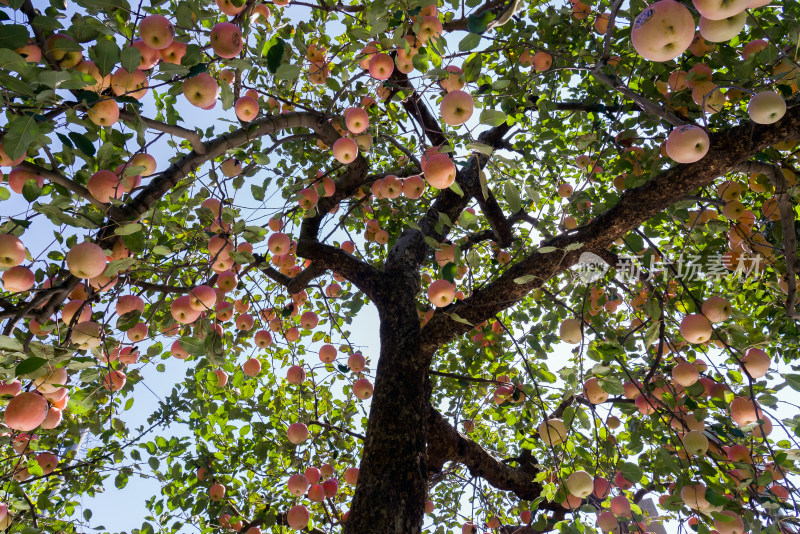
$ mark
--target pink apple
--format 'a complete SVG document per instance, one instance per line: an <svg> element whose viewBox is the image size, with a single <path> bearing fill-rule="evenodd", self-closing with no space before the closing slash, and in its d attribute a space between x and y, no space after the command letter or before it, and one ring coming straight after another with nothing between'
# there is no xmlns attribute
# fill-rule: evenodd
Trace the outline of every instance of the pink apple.
<svg viewBox="0 0 800 534"><path fill-rule="evenodd" d="M264 330L260 330L255 334L254 339L255 344L260 348L265 348L271 345L273 340L271 335L268 331Z"/></svg>
<svg viewBox="0 0 800 534"><path fill-rule="evenodd" d="M130 72L121 67L112 74L111 81L111 86L113 93L117 96L129 96L138 100L142 99L146 94L148 90L148 84L147 77L144 72L138 69Z"/></svg>
<svg viewBox="0 0 800 534"><path fill-rule="evenodd" d="M19 238L10 234L0 234L0 267L5 268L11 268L19 265L25 260L26 252L24 246Z"/></svg>
<svg viewBox="0 0 800 534"><path fill-rule="evenodd" d="M293 423L288 427L287 431L287 435L290 442L294 444L299 444L305 441L309 437L309 433L308 429L306 425L302 423Z"/></svg>
<svg viewBox="0 0 800 534"><path fill-rule="evenodd" d="M444 307L448 305L453 301L455 294L455 286L447 280L441 279L433 282L429 287L427 293L429 299L435 307Z"/></svg>
<svg viewBox="0 0 800 534"><path fill-rule="evenodd" d="M702 17L713 20L721 20L741 13L750 6L752 0L692 0L695 7Z"/></svg>
<svg viewBox="0 0 800 534"><path fill-rule="evenodd" d="M226 22L221 22L214 25L211 31L211 42L214 52L219 56L225 58L233 58L237 56L242 52L244 45L244 41L239 27L234 24Z"/></svg>
<svg viewBox="0 0 800 534"><path fill-rule="evenodd" d="M672 131L667 138L666 143L666 150L668 157L679 163L692 163L698 161L704 157L708 151L710 142L707 133L702 128L692 125L685 125L677 128ZM663 1L673 1L671 0L660 0Z"/></svg>
<svg viewBox="0 0 800 534"><path fill-rule="evenodd" d="M161 50L167 47L172 43L174 36L174 27L170 21L165 17L161 15L150 15L141 20L139 27L140 34L142 39L147 46L156 50Z"/></svg>
<svg viewBox="0 0 800 534"><path fill-rule="evenodd" d="M748 105L748 113L752 121L758 124L771 124L777 122L785 115L787 107L784 98L776 92L772 91L763 91L753 96Z"/></svg>
<svg viewBox="0 0 800 534"><path fill-rule="evenodd" d="M353 387L353 392L356 397L362 400L368 399L372 396L373 392L373 386L371 382L366 378L362 378L354 382Z"/></svg>
<svg viewBox="0 0 800 534"><path fill-rule="evenodd" d="M174 41L168 46L160 51L160 56L165 63L180 65L183 57L185 56L187 49L187 45L181 42L172 40Z"/></svg>
<svg viewBox="0 0 800 534"><path fill-rule="evenodd" d="M66 259L67 267L74 276L85 279L98 277L105 271L107 259L106 255L102 248L93 243L84 242L73 246L67 254Z"/></svg>
<svg viewBox="0 0 800 534"><path fill-rule="evenodd" d="M120 110L115 100L111 99L97 101L88 111L87 116L93 123L99 126L111 126L118 121Z"/></svg>
<svg viewBox="0 0 800 534"><path fill-rule="evenodd" d="M363 108L357 107L350 107L345 112L345 122L349 131L354 134L358 134L366 130L369 125L369 118L367 112Z"/></svg>
<svg viewBox="0 0 800 534"><path fill-rule="evenodd" d="M253 377L258 376L261 370L261 363L258 359L254 358L250 358L243 364L242 368L245 375L249 377Z"/></svg>
<svg viewBox="0 0 800 534"><path fill-rule="evenodd" d="M425 178L429 185L437 189L445 189L452 185L456 177L456 170L455 165L447 154L436 154L428 158L425 168Z"/></svg>
<svg viewBox="0 0 800 534"><path fill-rule="evenodd" d="M348 164L354 161L358 155L358 146L351 138L341 137L335 141L332 148L335 159L343 164Z"/></svg>
<svg viewBox="0 0 800 534"><path fill-rule="evenodd" d="M287 484L289 492L296 497L300 497L305 494L309 485L309 481L304 475L296 474L290 476Z"/></svg>
<svg viewBox="0 0 800 534"><path fill-rule="evenodd" d="M236 102L234 106L235 112L239 119L244 122L249 122L257 117L259 110L259 106L257 100L250 96L241 96Z"/></svg>
<svg viewBox="0 0 800 534"><path fill-rule="evenodd" d="M352 372L361 372L365 368L366 362L365 358L359 351L350 355L347 362L348 366Z"/></svg>
<svg viewBox="0 0 800 534"><path fill-rule="evenodd" d="M306 507L302 505L296 505L287 512L286 520L289 527L294 530L302 530L307 527L310 519L310 515Z"/></svg>
<svg viewBox="0 0 800 534"><path fill-rule="evenodd" d="M8 177L9 186L15 193L22 194L24 185L32 179L40 189L44 184L44 178L24 169L16 166L9 174Z"/></svg>
<svg viewBox="0 0 800 534"><path fill-rule="evenodd" d="M425 181L420 175L413 175L404 179L402 185L403 194L408 198L413 199L417 199L421 197L425 190Z"/></svg>
<svg viewBox="0 0 800 534"><path fill-rule="evenodd" d="M138 69L143 70L149 70L156 66L162 59L160 51L152 48L145 43L142 39L136 39L131 43L133 47L137 48L139 50L141 57L140 64L138 65Z"/></svg>
<svg viewBox="0 0 800 534"><path fill-rule="evenodd" d="M92 195L100 202L107 203L112 199L117 199L122 197L124 193L124 188L118 175L111 171L105 170L100 170L93 174L89 179L87 183L87 188Z"/></svg>
<svg viewBox="0 0 800 534"><path fill-rule="evenodd" d="M695 34L695 23L691 13L684 5L674 0L659 0L644 9L634 21L631 36L633 46L642 57L651 61L663 62L673 59L681 55L691 44Z"/></svg>
<svg viewBox="0 0 800 534"><path fill-rule="evenodd" d="M204 72L186 80L183 85L183 94L189 102L197 107L204 108L213 105L216 101L219 94L219 86L216 80L209 74Z"/></svg>
<svg viewBox="0 0 800 534"><path fill-rule="evenodd" d="M170 306L170 311L172 316L178 323L187 324L194 322L200 315L200 311L192 308L191 303L191 297L188 295L184 295L179 297L172 302Z"/></svg>
<svg viewBox="0 0 800 534"><path fill-rule="evenodd" d="M472 96L468 92L457 90L448 93L444 96L440 105L440 112L443 119L448 125L455 126L463 124L472 116L474 107Z"/></svg>
<svg viewBox="0 0 800 534"><path fill-rule="evenodd" d="M305 380L306 374L302 367L294 365L288 369L287 374L287 382L294 385L300 385Z"/></svg>
<svg viewBox="0 0 800 534"><path fill-rule="evenodd" d="M390 78L394 68L394 62L390 55L383 53L376 53L370 58L368 65L370 76L378 80L386 80Z"/></svg>

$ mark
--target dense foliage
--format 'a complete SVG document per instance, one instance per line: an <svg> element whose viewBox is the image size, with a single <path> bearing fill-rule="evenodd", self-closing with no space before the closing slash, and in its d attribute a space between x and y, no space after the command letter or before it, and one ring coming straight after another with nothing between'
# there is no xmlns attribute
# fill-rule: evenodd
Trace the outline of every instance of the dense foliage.
<svg viewBox="0 0 800 534"><path fill-rule="evenodd" d="M0 0L0 81L3 85L0 205L0 405L7 428L0 438L0 527L12 532L86 532L97 523L77 503L107 486L124 489L132 476L155 476L162 492L149 497L140 532L343 532L347 533L655 531L679 528L701 533L798 532L799 363L795 181L798 171L800 4L792 1L596 2L374 0L369 2L221 0L154 1L149 6L121 0ZM173 357L186 368L145 426L135 427L125 418L134 408L133 386ZM366 314L380 334L380 347L367 352L354 341L352 322Z"/></svg>

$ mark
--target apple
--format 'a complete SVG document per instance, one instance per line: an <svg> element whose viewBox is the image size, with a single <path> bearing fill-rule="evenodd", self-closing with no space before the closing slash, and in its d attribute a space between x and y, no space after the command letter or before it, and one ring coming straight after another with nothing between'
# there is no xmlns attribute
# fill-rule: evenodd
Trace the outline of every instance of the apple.
<svg viewBox="0 0 800 534"><path fill-rule="evenodd" d="M289 492L293 495L297 497L303 496L306 492L309 486L309 482L307 478L303 475L299 474L295 474L290 476L288 480L287 485Z"/></svg>
<svg viewBox="0 0 800 534"><path fill-rule="evenodd" d="M119 118L119 108L115 100L111 99L107 99L105 100L101 100L94 104L88 111L87 116L93 123L99 126L111 126L117 122Z"/></svg>
<svg viewBox="0 0 800 534"><path fill-rule="evenodd" d="M588 497L592 493L594 480L592 476L587 472L583 470L579 470L572 473L566 480L566 486L571 494L581 499Z"/></svg>
<svg viewBox="0 0 800 534"><path fill-rule="evenodd" d="M247 6L245 2L240 5L235 4L230 0L216 0L216 3L221 12L229 16L230 17L234 17L243 11Z"/></svg>
<svg viewBox="0 0 800 534"><path fill-rule="evenodd" d="M631 509L630 502L626 495L617 495L611 499L610 507L612 512L617 516L627 517L631 517Z"/></svg>
<svg viewBox="0 0 800 534"><path fill-rule="evenodd" d="M25 260L26 254L25 248L20 239L15 236L10 234L0 233L0 268L9 268L18 266Z"/></svg>
<svg viewBox="0 0 800 534"><path fill-rule="evenodd" d="M47 430L57 428L60 424L62 420L63 416L62 408L55 406L51 406L44 420L41 424L40 428ZM65 401L63 405L66 405L67 398L66 396L62 399Z"/></svg>
<svg viewBox="0 0 800 534"><path fill-rule="evenodd" d="M21 155L16 159L12 160L4 150L2 141L0 141L0 167L4 167L7 166L12 167L20 164L26 158L26 154Z"/></svg>
<svg viewBox="0 0 800 534"><path fill-rule="evenodd" d="M40 47L29 40L29 44L14 50L15 52L25 58L26 62L31 63L39 63L42 58L42 51Z"/></svg>
<svg viewBox="0 0 800 534"><path fill-rule="evenodd" d="M785 115L787 107L785 101L782 96L773 91L763 91L753 96L748 105L748 113L752 121L759 124L771 124L777 122Z"/></svg>
<svg viewBox="0 0 800 534"><path fill-rule="evenodd" d="M744 534L744 523L739 515L729 510L725 510L719 513L722 517L717 516L714 520L714 526L719 534Z"/></svg>
<svg viewBox="0 0 800 534"><path fill-rule="evenodd" d="M39 427L46 417L48 409L47 401L39 394L27 392L23 392L11 399L5 409L4 417L5 423L12 430L26 431L31 431Z"/></svg>
<svg viewBox="0 0 800 534"><path fill-rule="evenodd" d="M472 96L469 93L459 90L448 92L443 98L440 105L440 112L443 119L449 126L457 126L465 123L472 116L474 107Z"/></svg>
<svg viewBox="0 0 800 534"><path fill-rule="evenodd" d="M148 329L146 323L140 322L126 332L127 338L132 342L137 342L142 340L147 337L148 333Z"/></svg>
<svg viewBox="0 0 800 534"><path fill-rule="evenodd" d="M271 345L273 341L270 332L265 330L259 330L254 337L254 341L256 345L260 348L265 348Z"/></svg>
<svg viewBox="0 0 800 534"><path fill-rule="evenodd" d="M600 500L603 500L608 497L613 486L609 480L602 476L598 476L593 479L592 488L591 494Z"/></svg>
<svg viewBox="0 0 800 534"><path fill-rule="evenodd" d="M171 22L165 17L161 15L149 15L140 21L139 26L139 30L142 41L151 48L157 50L161 50L166 48L173 42L175 30Z"/></svg>
<svg viewBox="0 0 800 534"><path fill-rule="evenodd" d="M645 8L633 22L631 35L632 43L637 53L649 61L663 62L676 58L689 48L695 35L695 22L689 9L682 4L674 0L660 0Z"/></svg>
<svg viewBox="0 0 800 534"><path fill-rule="evenodd" d="M538 428L538 435L547 446L553 446L563 443L567 438L567 430L564 423L561 419L554 418L543 421Z"/></svg>
<svg viewBox="0 0 800 534"><path fill-rule="evenodd" d="M394 69L394 61L390 55L383 53L375 53L369 60L368 67L370 76L378 80L388 80Z"/></svg>
<svg viewBox="0 0 800 534"><path fill-rule="evenodd" d="M559 197L564 198L569 198L573 193L573 189L572 185L565 183L559 185L557 192Z"/></svg>
<svg viewBox="0 0 800 534"><path fill-rule="evenodd" d="M345 112L345 123L349 131L354 134L360 134L368 128L369 124L369 119L367 111L359 107L350 107Z"/></svg>
<svg viewBox="0 0 800 534"><path fill-rule="evenodd" d="M455 180L456 176L456 166L447 154L440 154L438 153L428 158L425 168L425 179L430 186L439 189L445 189L451 186Z"/></svg>
<svg viewBox="0 0 800 534"><path fill-rule="evenodd" d="M583 391L585 396L589 402L596 405L603 403L608 400L609 394L602 389L597 378L596 377L592 377L584 382Z"/></svg>
<svg viewBox="0 0 800 534"><path fill-rule="evenodd" d="M711 337L712 331L711 324L707 318L701 314L691 314L684 317L681 322L680 329L681 334L687 342L694 344L706 343Z"/></svg>
<svg viewBox="0 0 800 534"><path fill-rule="evenodd" d="M552 55L545 51L539 51L534 54L532 59L534 68L538 72L543 72L548 70L552 65Z"/></svg>
<svg viewBox="0 0 800 534"><path fill-rule="evenodd" d="M696 383L699 379L699 373L696 367L692 364L688 362L681 362L672 368L672 376L675 382L681 386L688 387Z"/></svg>
<svg viewBox="0 0 800 534"><path fill-rule="evenodd" d="M310 484L317 484L322 476L320 469L313 467L308 467L304 472L305 477L307 478Z"/></svg>
<svg viewBox="0 0 800 534"><path fill-rule="evenodd" d="M372 396L373 392L373 386L371 382L366 378L362 378L354 382L353 387L353 392L356 397L362 400L368 399Z"/></svg>
<svg viewBox="0 0 800 534"><path fill-rule="evenodd" d="M287 431L287 435L290 442L294 444L299 444L303 442L309 437L309 433L308 429L306 425L302 423L293 423L288 427Z"/></svg>
<svg viewBox="0 0 800 534"><path fill-rule="evenodd" d="M461 530L461 534L478 534L478 527L471 521L470 521L463 524Z"/></svg>
<svg viewBox="0 0 800 534"><path fill-rule="evenodd" d="M709 445L708 439L702 431L692 430L684 435L682 439L685 450L691 454L697 456L701 456L705 454L708 449Z"/></svg>
<svg viewBox="0 0 800 534"><path fill-rule="evenodd" d="M745 60L749 59L750 57L767 48L769 44L766 40L762 39L752 41L748 42L742 49L741 52L742 58Z"/></svg>
<svg viewBox="0 0 800 534"><path fill-rule="evenodd" d="M702 313L713 323L725 322L732 314L732 308L729 301L721 297L714 296L707 299L702 306ZM739 201L731 201L735 203Z"/></svg>
<svg viewBox="0 0 800 534"><path fill-rule="evenodd" d="M254 358L250 358L243 364L242 368L245 375L249 377L253 377L258 376L261 370L261 363L258 359Z"/></svg>
<svg viewBox="0 0 800 534"><path fill-rule="evenodd" d="M303 188L299 193L298 205L305 210L311 210L315 208L319 200L319 196L316 190L311 188Z"/></svg>
<svg viewBox="0 0 800 534"><path fill-rule="evenodd" d="M8 395L13 397L19 394L22 388L21 382L18 378L14 380L9 382L0 380L0 396Z"/></svg>
<svg viewBox="0 0 800 534"><path fill-rule="evenodd" d="M138 69L143 71L151 69L157 65L162 59L161 52L162 51L154 49L146 44L142 39L136 39L130 44L134 47L139 50L141 58L138 67Z"/></svg>
<svg viewBox="0 0 800 534"><path fill-rule="evenodd" d="M366 361L364 357L359 351L350 355L348 359L347 364L350 370L357 373L362 371L366 365Z"/></svg>
<svg viewBox="0 0 800 534"><path fill-rule="evenodd" d="M180 65L183 57L185 56L187 49L187 44L177 41L173 41L170 45L160 51L160 57L166 63Z"/></svg>
<svg viewBox="0 0 800 534"><path fill-rule="evenodd" d="M208 285L199 285L190 290L189 297L190 297L189 306L194 310L200 312L214 309L217 299L216 291Z"/></svg>
<svg viewBox="0 0 800 534"><path fill-rule="evenodd" d="M360 150L366 152L370 150L372 143L372 136L369 134L361 134L356 137L355 141Z"/></svg>
<svg viewBox="0 0 800 534"><path fill-rule="evenodd" d="M257 100L250 96L245 96L240 97L236 102L234 106L236 115L242 122L249 122L257 117L259 110L259 106Z"/></svg>
<svg viewBox="0 0 800 534"><path fill-rule="evenodd" d="M87 188L92 195L100 202L107 203L112 199L117 199L122 197L124 193L124 188L118 175L111 171L105 170L100 170L92 175L87 182Z"/></svg>
<svg viewBox="0 0 800 534"><path fill-rule="evenodd" d="M344 475L344 479L347 484L354 486L356 486L359 473L359 469L355 467L351 467L346 469Z"/></svg>
<svg viewBox="0 0 800 534"><path fill-rule="evenodd" d="M445 71L448 72L448 77L440 80L439 84L445 91L449 92L461 90L465 86L465 82L462 69L453 65L445 67Z"/></svg>
<svg viewBox="0 0 800 534"><path fill-rule="evenodd" d="M765 351L757 348L750 348L740 360L742 369L743 367L752 378L757 379L765 376L769 369L771 363L770 358Z"/></svg>
<svg viewBox="0 0 800 534"><path fill-rule="evenodd" d="M183 93L186 99L194 106L205 109L213 105L216 101L219 94L219 86L216 80L209 74L204 72L184 81L183 88Z"/></svg>
<svg viewBox="0 0 800 534"><path fill-rule="evenodd" d="M170 306L170 312L175 321L181 324L189 324L194 322L200 315L201 312L191 307L192 298L188 295L182 295L173 301Z"/></svg>
<svg viewBox="0 0 800 534"><path fill-rule="evenodd" d="M702 17L713 20L719 20L733 16L741 13L750 6L751 0L692 0L695 7Z"/></svg>
<svg viewBox="0 0 800 534"><path fill-rule="evenodd" d="M250 314L242 314L237 317L235 323L237 329L244 332L251 330L254 324L254 317Z"/></svg>
<svg viewBox="0 0 800 534"><path fill-rule="evenodd" d="M736 397L731 402L729 408L732 420L739 426L746 426L755 423L758 419L762 417L761 408L757 409L757 405L753 400L748 397Z"/></svg>
<svg viewBox="0 0 800 534"><path fill-rule="evenodd" d="M302 505L296 505L287 512L286 521L289 527L294 530L302 530L307 527L310 519L310 515L306 507Z"/></svg>
<svg viewBox="0 0 800 534"><path fill-rule="evenodd" d="M44 179L34 173L19 167L16 167L9 173L8 178L9 186L15 193L22 194L24 185L32 179L40 189L44 184Z"/></svg>
<svg viewBox="0 0 800 534"><path fill-rule="evenodd" d="M103 378L103 384L106 389L112 392L115 392L123 388L126 382L126 376L122 371L110 370Z"/></svg>
<svg viewBox="0 0 800 534"><path fill-rule="evenodd" d="M227 385L229 378L227 374L221 369L215 369L213 372L217 379L217 387L224 387Z"/></svg>
<svg viewBox="0 0 800 534"><path fill-rule="evenodd" d="M455 287L449 280L440 279L431 283L427 291L428 298L434 306L439 308L447 306L453 301L455 294Z"/></svg>
<svg viewBox="0 0 800 534"><path fill-rule="evenodd" d="M713 43L729 41L739 34L744 27L746 20L746 14L742 12L731 16L717 20L710 19L701 16L699 23L699 29L700 33L705 40Z"/></svg>
<svg viewBox="0 0 800 534"><path fill-rule="evenodd" d="M54 33L46 39L45 46L46 55L63 69L70 69L78 65L82 59L82 53L80 45L77 44L73 38L63 34Z"/></svg>
<svg viewBox="0 0 800 534"><path fill-rule="evenodd" d="M380 182L380 192L382 198L391 199L399 197L402 193L402 182L394 175L386 175Z"/></svg>
<svg viewBox="0 0 800 534"><path fill-rule="evenodd" d="M142 70L137 69L130 73L125 69L121 67L114 71L111 77L111 88L115 96L128 96L140 100L146 95L149 87L146 75Z"/></svg>
<svg viewBox="0 0 800 534"><path fill-rule="evenodd" d="M331 498L335 496L338 492L338 480L330 478L321 483L321 485L324 491L325 497Z"/></svg>
<svg viewBox="0 0 800 534"><path fill-rule="evenodd" d="M219 483L214 483L216 484L211 485L209 489L209 498L213 501L221 501L225 496L226 492L226 488L223 484Z"/></svg>
<svg viewBox="0 0 800 534"><path fill-rule="evenodd" d="M74 299L66 303L61 310L62 321L68 325L72 323L76 314L80 309L80 314L75 321L76 323L90 320L92 311L91 306L82 299Z"/></svg>
<svg viewBox="0 0 800 534"><path fill-rule="evenodd" d="M559 333L561 340L569 344L578 344L583 340L582 325L580 320L569 318L571 319L566 319L560 324Z"/></svg>
<svg viewBox="0 0 800 534"><path fill-rule="evenodd" d="M74 245L67 254L66 259L67 267L74 276L85 279L98 277L105 271L107 259L106 255L102 248L93 243L86 242Z"/></svg>
<svg viewBox="0 0 800 534"><path fill-rule="evenodd" d="M674 129L667 138L666 143L666 151L668 156L675 161L679 163L692 163L698 161L704 157L708 151L710 142L707 134L702 128L692 125L685 125ZM674 0L659 0L672 2Z"/></svg>
<svg viewBox="0 0 800 534"><path fill-rule="evenodd" d="M599 513L597 519L596 524L598 528L605 532L614 532L618 531L619 524L613 512L609 511L604 511Z"/></svg>
<svg viewBox="0 0 800 534"><path fill-rule="evenodd" d="M93 91L99 93L111 87L111 74L106 74L105 76L101 75L99 69L94 62L95 61L87 60L78 64L74 69L77 71L88 75L94 79L95 83L90 85L84 86L82 90Z"/></svg>
<svg viewBox="0 0 800 534"><path fill-rule="evenodd" d="M226 270L218 274L217 281L217 285L223 292L227 292L231 291L237 287L238 283L238 278L236 274L230 270ZM227 308L227 306L220 308L218 304L216 308L220 309Z"/></svg>
<svg viewBox="0 0 800 534"><path fill-rule="evenodd" d="M289 236L283 233L277 232L268 237L268 247L271 252L276 255L286 254L289 250L291 243Z"/></svg>
<svg viewBox="0 0 800 534"><path fill-rule="evenodd" d="M239 27L234 24L226 22L221 22L214 25L211 31L211 44L214 51L219 57L231 59L237 56L242 52L244 45L244 41Z"/></svg>
<svg viewBox="0 0 800 534"><path fill-rule="evenodd" d="M337 350L333 345L329 344L324 344L319 351L319 359L324 363L330 363L336 360L337 354Z"/></svg>
<svg viewBox="0 0 800 534"><path fill-rule="evenodd" d="M428 16L423 16L421 21L419 23L419 30L416 34L416 37L424 44L436 40L440 38L443 30L443 26L440 20L435 16L430 15Z"/></svg>
<svg viewBox="0 0 800 534"><path fill-rule="evenodd" d="M333 154L336 160L343 164L348 164L354 161L358 155L358 145L352 139L345 137L341 137L335 141L332 148Z"/></svg>
<svg viewBox="0 0 800 534"><path fill-rule="evenodd" d="M54 454L50 453L38 453L35 459L38 465L41 467L44 474L47 475L54 471L58 464L58 458Z"/></svg>

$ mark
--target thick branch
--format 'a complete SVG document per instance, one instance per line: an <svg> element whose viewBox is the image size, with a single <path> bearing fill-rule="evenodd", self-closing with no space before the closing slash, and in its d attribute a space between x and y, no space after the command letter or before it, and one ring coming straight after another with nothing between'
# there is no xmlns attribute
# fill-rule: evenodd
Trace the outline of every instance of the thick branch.
<svg viewBox="0 0 800 534"><path fill-rule="evenodd" d="M150 129L162 132L188 140L191 144L195 152L199 154L204 154L205 148L201 136L194 131L175 125L171 125L133 113L125 111L120 111L119 118L124 121L133 122L140 120Z"/></svg>
<svg viewBox="0 0 800 534"><path fill-rule="evenodd" d="M527 500L537 499L541 492L541 485L533 481L538 470L530 463L519 468L511 467L492 457L479 445L461 434L436 410L431 409L428 421L428 437L427 460L429 472L439 472L446 461L454 461L464 464L473 476L480 477L497 489L514 492L518 497Z"/></svg>
<svg viewBox="0 0 800 534"><path fill-rule="evenodd" d="M343 276L371 298L375 297L374 292L376 286L382 278L382 273L372 266L358 259L339 248L321 243L315 240L305 238L301 235L297 247L297 256L310 259L321 267L328 269Z"/></svg>
<svg viewBox="0 0 800 534"><path fill-rule="evenodd" d="M556 248L555 252L542 253L534 252L509 268L495 281L444 311L438 311L421 332L423 350L431 354L444 343L468 330L470 326L453 320L447 313L453 313L473 324L478 324L520 301L526 295L552 277L578 262L581 252L603 250L616 240L693 191L712 182L717 177L735 171L743 163L765 148L800 135L800 107L791 107L782 120L772 125L758 125L751 122L711 135L711 148L705 157L697 163L677 165L656 175L642 186L626 191L616 205L575 232L559 235L544 244ZM565 250L570 245L577 248Z"/></svg>

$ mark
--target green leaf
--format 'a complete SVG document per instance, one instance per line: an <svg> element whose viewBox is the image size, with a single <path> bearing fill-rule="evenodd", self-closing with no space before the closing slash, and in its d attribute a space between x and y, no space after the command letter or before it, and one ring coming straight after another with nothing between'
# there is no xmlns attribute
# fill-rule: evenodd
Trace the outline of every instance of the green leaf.
<svg viewBox="0 0 800 534"><path fill-rule="evenodd" d="M0 48L4 48L14 50L25 46L28 44L29 36L27 26L15 24L4 24L0 26Z"/></svg>
<svg viewBox="0 0 800 534"><path fill-rule="evenodd" d="M542 247L537 250L538 253L545 254L553 252L559 249L557 247L549 246L545 246L547 247Z"/></svg>
<svg viewBox="0 0 800 534"><path fill-rule="evenodd" d="M0 68L10 70L15 70L24 68L27 64L26 60L20 55L9 49L2 48L0 51Z"/></svg>
<svg viewBox="0 0 800 534"><path fill-rule="evenodd" d="M650 346L654 344L658 340L659 336L660 326L660 321L654 321L648 328L645 333L644 340L645 346Z"/></svg>
<svg viewBox="0 0 800 534"><path fill-rule="evenodd" d="M482 66L482 54L472 54L464 63L463 67L464 75L465 82L474 82L479 77Z"/></svg>
<svg viewBox="0 0 800 534"><path fill-rule="evenodd" d="M33 116L19 116L13 119L9 125L6 133L2 140L4 149L10 159L16 159L24 155L29 147L39 134L39 128Z"/></svg>
<svg viewBox="0 0 800 534"><path fill-rule="evenodd" d="M461 323L470 326L474 326L472 323L454 313L449 313L451 314L448 314L450 318L459 323Z"/></svg>
<svg viewBox="0 0 800 534"><path fill-rule="evenodd" d="M624 462L619 469L625 479L629 481L634 483L638 483L641 479L643 475L641 468L637 465L630 462Z"/></svg>
<svg viewBox="0 0 800 534"><path fill-rule="evenodd" d="M480 43L481 39L480 35L476 33L468 33L459 43L459 51L463 52L472 50L477 47Z"/></svg>
<svg viewBox="0 0 800 534"><path fill-rule="evenodd" d="M532 281L537 278L536 276L532 275L525 275L514 279L514 283L521 285L525 284Z"/></svg>
<svg viewBox="0 0 800 534"><path fill-rule="evenodd" d="M266 52L267 67L270 73L277 74L279 68L280 68L285 48L285 43L282 39L278 38L274 44Z"/></svg>
<svg viewBox="0 0 800 534"><path fill-rule="evenodd" d="M179 342L182 348L191 355L196 356L201 356L205 355L204 342L194 337L184 336L179 339Z"/></svg>
<svg viewBox="0 0 800 534"><path fill-rule="evenodd" d="M522 208L522 203L519 189L513 184L508 180L504 185L504 193L506 202L507 202L512 213L518 213Z"/></svg>
<svg viewBox="0 0 800 534"><path fill-rule="evenodd" d="M131 72L137 69L141 61L141 53L136 47L130 46L122 50L120 54L120 64L126 71Z"/></svg>
<svg viewBox="0 0 800 534"><path fill-rule="evenodd" d="M796 391L800 392L800 374L785 374L786 383L788 386Z"/></svg>
<svg viewBox="0 0 800 534"><path fill-rule="evenodd" d="M488 10L478 14L473 14L469 16L467 24L467 30L480 35L486 31L490 22L496 18L495 14L489 10Z"/></svg>
<svg viewBox="0 0 800 534"><path fill-rule="evenodd" d="M82 134L75 132L69 132L68 136L72 141L76 145L74 146L84 154L91 157L95 155L96 151L94 146L91 141Z"/></svg>
<svg viewBox="0 0 800 534"><path fill-rule="evenodd" d="M116 43L110 39L104 39L98 41L96 45L89 49L89 56L95 63L102 75L111 73L116 64L120 61L120 50Z"/></svg>
<svg viewBox="0 0 800 534"><path fill-rule="evenodd" d="M115 229L114 233L117 235L127 235L132 234L141 230L143 226L139 223L133 222L134 223L129 223Z"/></svg>
<svg viewBox="0 0 800 534"><path fill-rule="evenodd" d="M23 351L23 345L17 340L5 335L0 335L0 350L4 351L19 352Z"/></svg>
<svg viewBox="0 0 800 534"><path fill-rule="evenodd" d="M450 191L451 190L459 196L462 197L464 196L464 193L461 187L455 182L449 186Z"/></svg>
<svg viewBox="0 0 800 534"><path fill-rule="evenodd" d="M27 180L23 186L22 191L23 198L28 202L32 202L41 196L42 192L42 188L40 188L36 180Z"/></svg>
<svg viewBox="0 0 800 534"><path fill-rule="evenodd" d="M0 72L0 86L1 84L6 91L13 91L24 95L33 96L34 92L30 85L9 74L4 72Z"/></svg>
<svg viewBox="0 0 800 534"><path fill-rule="evenodd" d="M298 78L301 72L301 67L297 65L285 64L281 64L276 71L274 75L276 79L292 80Z"/></svg>
<svg viewBox="0 0 800 534"><path fill-rule="evenodd" d="M492 126L498 126L506 121L507 115L501 111L493 110L489 109L485 109L481 111L479 120L481 124L486 124Z"/></svg>
<svg viewBox="0 0 800 534"><path fill-rule="evenodd" d="M137 310L133 310L120 316L117 321L116 326L117 329L124 332L129 330L135 326L140 322L141 312Z"/></svg>
<svg viewBox="0 0 800 534"><path fill-rule="evenodd" d="M37 370L47 363L46 359L31 356L21 362L15 367L14 376L17 377L26 375L31 373Z"/></svg>

